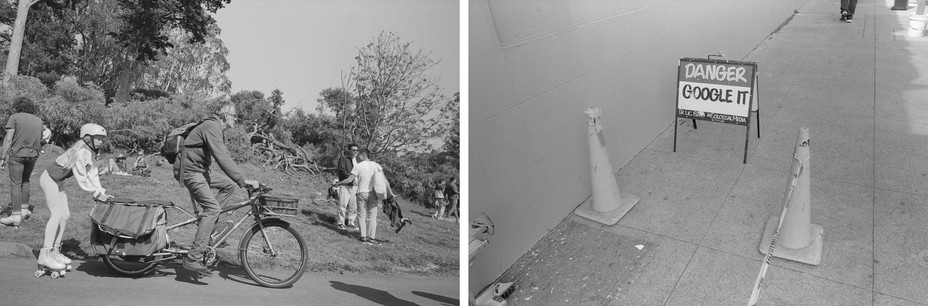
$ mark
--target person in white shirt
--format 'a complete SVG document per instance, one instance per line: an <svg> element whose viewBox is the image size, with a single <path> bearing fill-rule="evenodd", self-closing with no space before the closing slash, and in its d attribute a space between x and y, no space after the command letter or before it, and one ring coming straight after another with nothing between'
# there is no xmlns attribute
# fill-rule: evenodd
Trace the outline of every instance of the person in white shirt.
<svg viewBox="0 0 928 306"><path fill-rule="evenodd" d="M344 185L353 183L357 179L357 191L356 195L359 215L360 241L365 244L372 245L377 245L381 243L376 239L377 215L381 201L389 198L393 198L393 193L383 173L383 167L369 158L369 151L365 149L361 149L357 156L360 161L354 166L349 177L337 183L336 185Z"/></svg>
<svg viewBox="0 0 928 306"><path fill-rule="evenodd" d="M51 164L41 175L39 181L51 214L45 229L44 243L37 260L38 264L55 270L64 269L66 265L70 265L71 260L60 253L60 247L67 221L70 215L68 204L68 198L63 187L65 179L74 176L80 188L91 193L94 198L100 201L106 201L112 198L100 184L98 170L94 163L94 158L107 135L106 129L99 125L90 123L82 126L80 130L81 139L77 141Z"/></svg>

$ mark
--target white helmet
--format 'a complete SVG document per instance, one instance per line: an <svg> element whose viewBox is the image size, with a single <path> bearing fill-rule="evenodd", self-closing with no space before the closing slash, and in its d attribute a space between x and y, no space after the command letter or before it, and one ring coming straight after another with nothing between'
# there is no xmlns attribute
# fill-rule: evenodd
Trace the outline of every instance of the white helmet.
<svg viewBox="0 0 928 306"><path fill-rule="evenodd" d="M80 137L82 138L87 135L94 136L107 136L107 130L98 124L89 123L82 126L80 130Z"/></svg>

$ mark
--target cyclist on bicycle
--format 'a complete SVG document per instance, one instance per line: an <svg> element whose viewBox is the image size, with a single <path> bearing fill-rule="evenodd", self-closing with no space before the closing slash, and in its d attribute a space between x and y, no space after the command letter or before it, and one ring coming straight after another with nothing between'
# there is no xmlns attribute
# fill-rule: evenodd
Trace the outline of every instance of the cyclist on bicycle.
<svg viewBox="0 0 928 306"><path fill-rule="evenodd" d="M190 131L183 143L183 147L178 156L178 161L174 163L175 176L188 190L193 200L202 208L201 217L191 249L183 261L183 268L205 275L212 275L202 261L212 231L222 208L228 204L236 185L240 187L246 187L245 180L236 163L232 160L224 143L223 134L223 129L233 127L236 114L235 105L229 100L224 100L210 106L210 116ZM214 159L225 176L209 169Z"/></svg>

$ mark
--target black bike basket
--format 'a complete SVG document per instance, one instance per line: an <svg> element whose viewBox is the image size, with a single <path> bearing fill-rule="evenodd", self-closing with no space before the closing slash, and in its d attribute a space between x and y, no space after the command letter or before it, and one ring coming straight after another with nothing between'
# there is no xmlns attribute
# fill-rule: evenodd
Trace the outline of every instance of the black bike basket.
<svg viewBox="0 0 928 306"><path fill-rule="evenodd" d="M262 213L269 215L276 215L294 217L297 215L299 209L298 206L299 199L291 197L276 195L261 195L259 198L259 204L263 207Z"/></svg>

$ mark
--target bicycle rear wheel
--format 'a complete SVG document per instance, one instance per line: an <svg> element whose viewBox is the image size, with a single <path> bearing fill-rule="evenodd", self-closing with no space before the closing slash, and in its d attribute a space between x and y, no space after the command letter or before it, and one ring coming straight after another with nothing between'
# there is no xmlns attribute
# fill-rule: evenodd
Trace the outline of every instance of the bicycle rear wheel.
<svg viewBox="0 0 928 306"><path fill-rule="evenodd" d="M114 256L100 255L106 265L115 271L123 275L130 276L137 276L145 274L155 269L156 267L156 262L153 262L142 256Z"/></svg>
<svg viewBox="0 0 928 306"><path fill-rule="evenodd" d="M250 278L265 287L278 288L289 287L302 276L306 268L308 255L304 240L294 229L284 222L263 222L263 231L260 223L256 224L243 236L240 249L240 256L242 264Z"/></svg>

